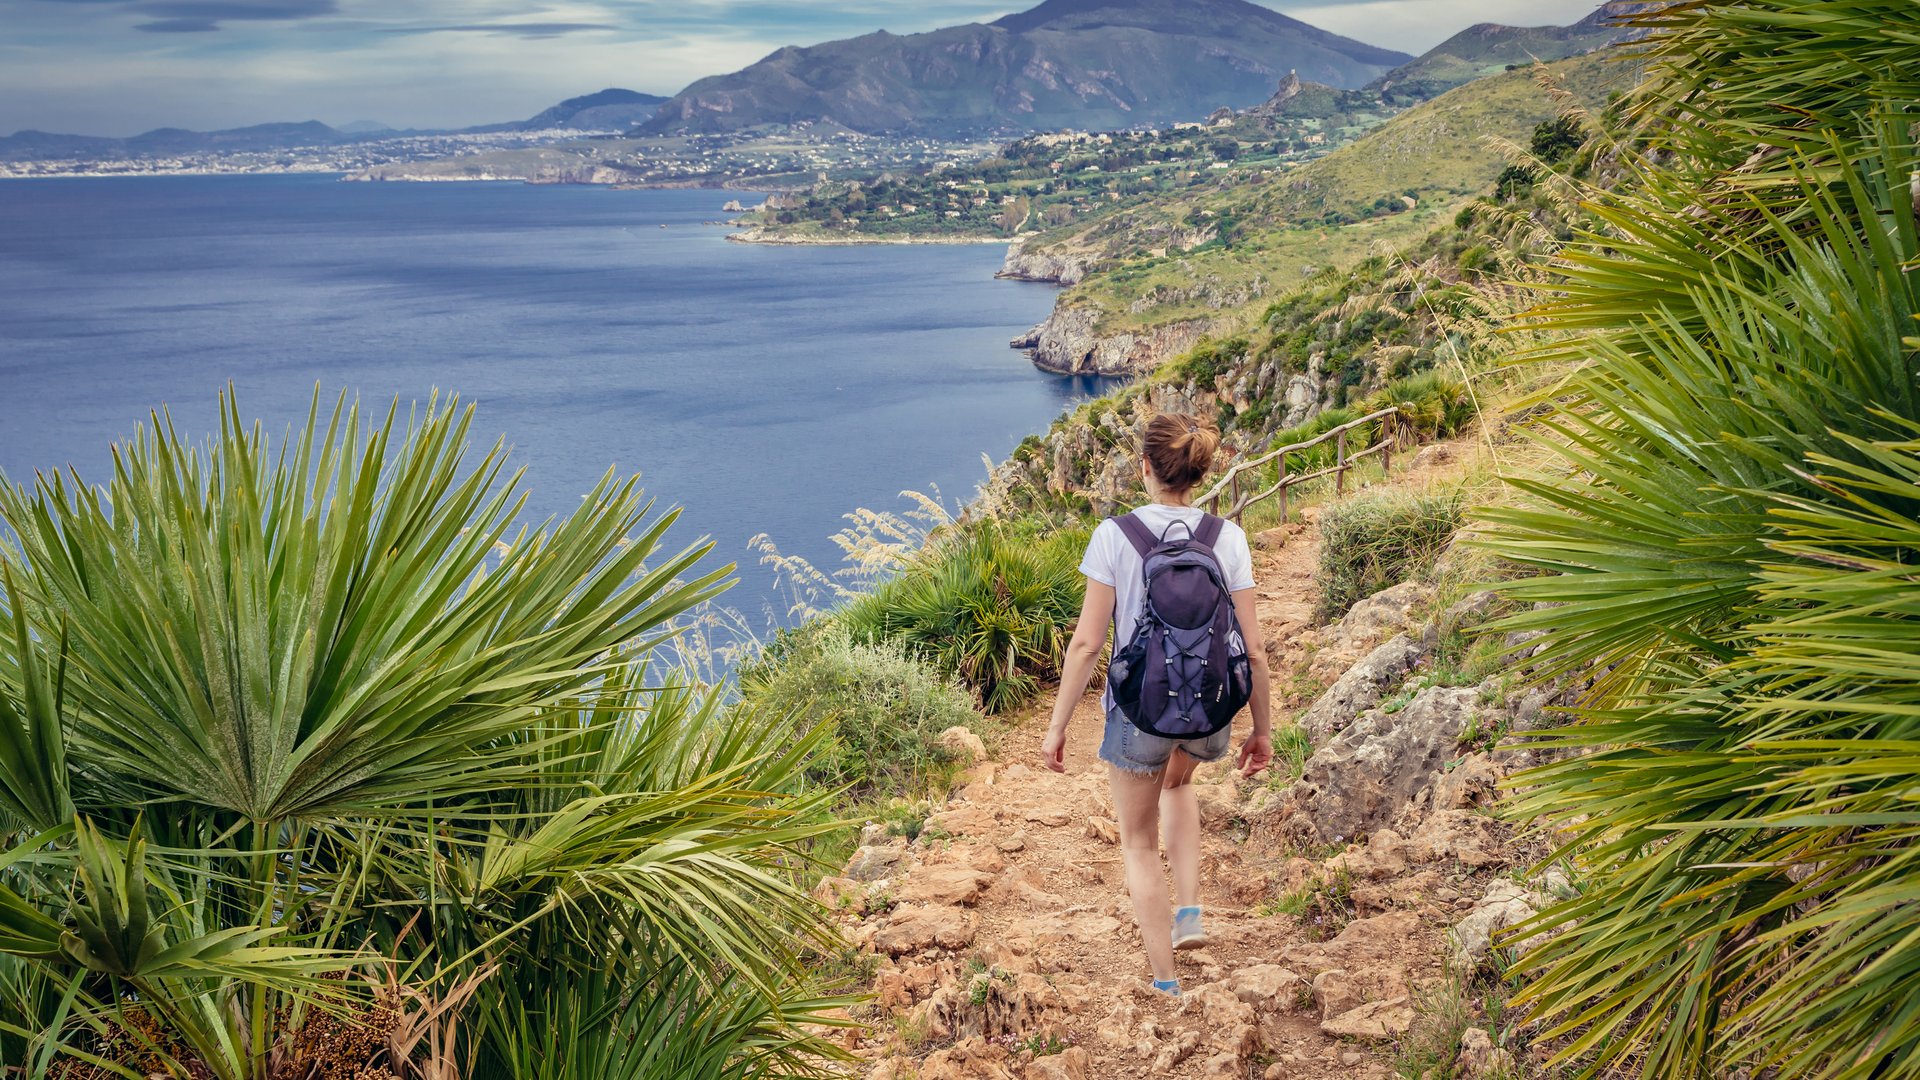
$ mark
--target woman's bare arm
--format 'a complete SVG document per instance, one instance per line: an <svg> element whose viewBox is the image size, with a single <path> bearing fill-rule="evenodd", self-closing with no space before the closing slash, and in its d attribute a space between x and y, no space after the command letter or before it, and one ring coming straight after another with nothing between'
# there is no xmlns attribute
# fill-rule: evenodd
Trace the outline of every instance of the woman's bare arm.
<svg viewBox="0 0 1920 1080"><path fill-rule="evenodd" d="M1074 708L1086 692L1101 651L1106 646L1107 634L1115 603L1115 587L1089 579L1081 612L1066 651L1059 690L1052 711L1052 720L1042 746L1043 765L1057 772L1064 772L1064 755L1067 727Z"/></svg>
<svg viewBox="0 0 1920 1080"><path fill-rule="evenodd" d="M1252 679L1250 707L1253 721L1252 731L1242 747L1238 760L1243 775L1250 776L1267 768L1272 760L1272 732L1270 710L1270 676L1266 653L1257 614L1257 597L1254 589L1241 589L1231 594L1235 612L1248 652Z"/></svg>

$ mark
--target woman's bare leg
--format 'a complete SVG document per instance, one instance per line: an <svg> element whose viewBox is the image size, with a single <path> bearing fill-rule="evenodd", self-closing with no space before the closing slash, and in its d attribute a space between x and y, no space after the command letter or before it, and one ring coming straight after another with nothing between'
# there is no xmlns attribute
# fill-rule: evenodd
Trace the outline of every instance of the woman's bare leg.
<svg viewBox="0 0 1920 1080"><path fill-rule="evenodd" d="M1180 748L1175 748L1163 774L1158 801L1167 862L1172 872L1175 907L1195 906L1199 903L1200 824L1196 793L1190 782L1198 763Z"/></svg>
<svg viewBox="0 0 1920 1080"><path fill-rule="evenodd" d="M1161 772L1141 775L1110 766L1110 783L1118 822L1128 890L1155 980L1166 981L1176 977L1171 942L1171 913L1165 881L1158 856L1158 821L1162 781Z"/></svg>

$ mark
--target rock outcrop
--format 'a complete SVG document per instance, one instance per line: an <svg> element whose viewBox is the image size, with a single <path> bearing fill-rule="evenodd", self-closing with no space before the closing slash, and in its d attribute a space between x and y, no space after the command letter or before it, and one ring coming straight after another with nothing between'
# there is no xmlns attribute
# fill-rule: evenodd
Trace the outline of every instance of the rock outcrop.
<svg viewBox="0 0 1920 1080"><path fill-rule="evenodd" d="M1009 245L1002 267L994 276L1004 279L1058 284L1064 286L1075 285L1097 266L1098 258L1091 254L1054 251L1030 252L1026 250L1026 239L1017 239Z"/></svg>
<svg viewBox="0 0 1920 1080"><path fill-rule="evenodd" d="M1457 742L1471 719L1491 707L1481 705L1479 689L1433 686L1422 690L1398 709L1375 708L1359 716L1307 761L1302 778L1292 791L1293 829L1319 842L1343 842L1391 823L1417 794L1440 777L1448 762L1457 757Z"/></svg>
<svg viewBox="0 0 1920 1080"><path fill-rule="evenodd" d="M1377 646L1341 674L1301 717L1300 724L1316 742L1323 742L1344 728L1351 720L1376 706L1387 693L1402 682L1424 655L1422 647L1403 633Z"/></svg>
<svg viewBox="0 0 1920 1080"><path fill-rule="evenodd" d="M1124 331L1102 334L1097 329L1101 313L1091 307L1057 306L1045 321L1009 343L1013 347L1029 350L1034 364L1042 370L1065 375L1131 376L1148 372L1190 348L1217 327L1214 319L1184 320L1134 331Z"/></svg>

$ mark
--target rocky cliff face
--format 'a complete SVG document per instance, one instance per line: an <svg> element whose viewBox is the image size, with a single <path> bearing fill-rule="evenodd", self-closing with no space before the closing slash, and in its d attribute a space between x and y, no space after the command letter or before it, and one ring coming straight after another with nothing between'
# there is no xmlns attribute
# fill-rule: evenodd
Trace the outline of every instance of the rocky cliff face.
<svg viewBox="0 0 1920 1080"><path fill-rule="evenodd" d="M1029 350L1035 365L1043 370L1065 375L1133 376L1151 372L1163 362L1186 351L1218 326L1216 320L1201 319L1181 321L1136 331L1101 334L1097 329L1100 313L1092 308L1058 306L1046 321L1010 342L1011 347Z"/></svg>
<svg viewBox="0 0 1920 1080"><path fill-rule="evenodd" d="M1023 239L1010 244L1001 270L996 273L997 278L1052 283L1067 286L1076 284L1095 268L1096 258L1088 254L1068 254L1051 251L1029 253L1026 249L1027 241Z"/></svg>
<svg viewBox="0 0 1920 1080"><path fill-rule="evenodd" d="M1138 448L1147 420L1160 411L1211 413L1217 406L1217 397L1188 386L1165 383L1137 384L1114 398L1103 399L1064 418L1043 438L1032 439L992 472L978 494L978 507L989 514L1028 505L1038 493L1050 498L1077 496L1086 498L1098 513L1105 514L1139 496Z"/></svg>

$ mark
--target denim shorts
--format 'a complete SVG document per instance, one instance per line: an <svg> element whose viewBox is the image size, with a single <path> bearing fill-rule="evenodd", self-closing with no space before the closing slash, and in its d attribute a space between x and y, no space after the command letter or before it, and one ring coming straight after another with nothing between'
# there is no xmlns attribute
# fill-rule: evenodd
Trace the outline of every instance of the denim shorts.
<svg viewBox="0 0 1920 1080"><path fill-rule="evenodd" d="M1141 731L1117 708L1108 711L1099 755L1099 759L1127 772L1144 774L1156 772L1165 766L1175 747L1183 748L1188 756L1199 762L1209 762L1221 759L1230 747L1232 729L1229 725L1210 735L1193 739L1169 739Z"/></svg>

